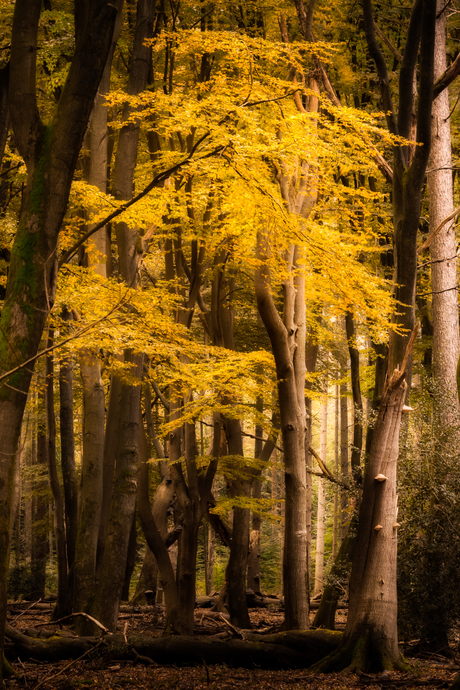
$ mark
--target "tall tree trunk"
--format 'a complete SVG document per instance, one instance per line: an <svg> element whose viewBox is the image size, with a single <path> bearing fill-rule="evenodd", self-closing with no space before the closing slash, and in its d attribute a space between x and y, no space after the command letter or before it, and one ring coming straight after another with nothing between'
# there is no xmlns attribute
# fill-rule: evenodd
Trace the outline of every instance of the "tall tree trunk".
<svg viewBox="0 0 460 690"><path fill-rule="evenodd" d="M74 432L73 381L73 364L72 359L68 356L61 360L59 372L60 412L61 466L62 470L65 512L65 520L67 561L70 574L69 588L71 588L70 596L72 596L73 568L75 553L78 524L78 489L75 459Z"/></svg>
<svg viewBox="0 0 460 690"><path fill-rule="evenodd" d="M396 468L399 449L399 430L407 386L403 367L402 372L395 370L389 382L382 401L374 430L371 448L365 473L350 583L349 612L344 636L337 652L318 664L317 669L327 672L347 666L350 671L374 668L387 669L400 664L400 654L398 646L396 617L397 613L396 574L397 528Z"/></svg>
<svg viewBox="0 0 460 690"><path fill-rule="evenodd" d="M261 518L259 513L252 511L252 522L249 543L248 570L248 574L247 585L249 589L260 594L260 544ZM259 425L255 425L255 438L254 448L255 458L259 457L262 451L263 445L263 428ZM253 483L252 490L252 497L256 499L260 499L262 486L260 479L256 478ZM256 403L259 412L263 413L263 399L258 397Z"/></svg>
<svg viewBox="0 0 460 690"><path fill-rule="evenodd" d="M411 132L413 108L413 82L420 47L419 71L420 75L417 111L417 145L412 156L409 146L394 146L393 200L396 265L395 275L398 310L394 317L401 330L390 332L390 371L394 371L381 404L369 454L360 513L357 541L354 551L350 589L350 607L345 636L336 655L322 664L321 669L342 668L351 664L351 668L389 668L400 663L397 634L396 559L396 468L400 415L407 391L410 387L412 342L408 348L408 331L413 333L417 258L417 231L419 222L421 191L430 149L431 129L431 105L433 89L433 60L436 7L432 0L416 0L412 10L400 73L398 116L394 110L385 60L376 40L371 0L363 0L363 15L368 47L377 67L388 126L391 132L408 138ZM397 367L407 374L408 384L402 385ZM380 472L388 478L381 483L374 479Z"/></svg>
<svg viewBox="0 0 460 690"><path fill-rule="evenodd" d="M343 382L340 386L340 474L342 481L348 482L348 408L347 385L344 379L346 372L346 366L341 366L341 375ZM343 541L347 532L350 517L348 507L348 495L346 491L342 489L341 492L341 540Z"/></svg>
<svg viewBox="0 0 460 690"><path fill-rule="evenodd" d="M284 450L286 491L285 506L285 535L283 565L283 575L285 599L285 625L287 629L304 629L308 627L307 566L306 493L305 444L306 421L305 410L304 379L303 377L301 400L298 399L300 375L296 369L296 363L302 368L305 376L305 352L301 346L293 348L299 330L294 320L297 316L301 327L306 309L295 311L292 294L291 303L287 309L292 316L289 324L285 325L277 310L271 293L269 261L270 249L267 234L258 234L257 249L260 266L255 273L255 288L259 312L264 323L270 338L276 366L282 437ZM305 297L300 288L297 293L299 302ZM293 350L297 355L294 363Z"/></svg>
<svg viewBox="0 0 460 690"><path fill-rule="evenodd" d="M47 539L48 531L48 492L47 469L48 460L47 453L45 398L43 390L38 392L38 422L35 430L36 436L35 452L32 459L34 470L32 505L32 532L31 555L31 591L28 598L39 599L45 597L46 571L46 566L48 547Z"/></svg>
<svg viewBox="0 0 460 690"><path fill-rule="evenodd" d="M323 588L325 545L325 514L326 502L323 481L319 477L318 482L317 515L317 525L316 546L315 569L314 594L316 596L320 594ZM321 405L320 451L320 457L327 466L327 433L328 403L327 395L325 393Z"/></svg>
<svg viewBox="0 0 460 690"><path fill-rule="evenodd" d="M147 543L157 561L160 574L160 581L165 597L166 615L165 634L180 634L184 632L181 627L181 619L179 615L179 591L170 557L163 538L158 529L151 511L148 492L148 446L144 428L141 428L139 448L140 454L140 462L137 495L139 516Z"/></svg>
<svg viewBox="0 0 460 690"><path fill-rule="evenodd" d="M246 592L249 543L250 509L235 505L233 509L233 519L232 538L229 559L226 572L228 600L228 606L231 623L241 628L247 629L251 628L248 610ZM240 421L226 418L224 422L226 431L229 455L243 458L244 455ZM230 497L237 497L250 498L252 482L245 479L232 480L230 487Z"/></svg>
<svg viewBox="0 0 460 690"><path fill-rule="evenodd" d="M121 397L123 401L123 408L120 418L120 426L118 432L118 445L111 510L106 537L106 542L94 602L91 609L92 615L112 632L116 630L120 602L124 583L130 534L135 513L137 487L139 428L139 415L141 387L140 383L143 369L143 357L126 354L125 361L132 361L130 376L139 383L133 385L131 380L121 385Z"/></svg>
<svg viewBox="0 0 460 690"><path fill-rule="evenodd" d="M458 308L456 244L454 218L450 218L434 236L430 245L432 300L433 342L433 376L436 387L436 397L439 397L439 422L442 428L450 425L457 420L459 410L456 375L460 350L459 339L459 317ZM430 235L436 231L447 218L453 214L453 189L449 95L447 87L433 102L432 113L432 143L427 175L429 196L429 221ZM437 7L439 15L436 21L436 39L434 69L434 78L437 79L446 69L446 9L444 4L438 0Z"/></svg>
<svg viewBox="0 0 460 690"><path fill-rule="evenodd" d="M48 464L50 484L53 497L54 509L54 532L55 536L58 572L58 589L56 606L53 612L53 618L57 619L66 616L71 612L66 543L65 529L64 502L58 475L56 457L56 427L54 407L54 356L50 352L46 357L45 365L46 385L45 391L46 403L47 432L48 450ZM47 347L52 347L54 336L54 332L50 327L48 338Z"/></svg>
<svg viewBox="0 0 460 690"><path fill-rule="evenodd" d="M73 607L75 612L85 611L95 590L96 580L96 556L102 497L102 470L104 446L104 430L100 417L100 410L104 408L105 400L103 384L100 373L99 361L88 351L85 358L80 360L80 369L82 373L83 393L83 460L81 474L80 515L75 554ZM77 621L82 633L85 628L85 618Z"/></svg>
<svg viewBox="0 0 460 690"><path fill-rule="evenodd" d="M459 358L459 326L457 276L457 252L454 219L453 187L449 97L447 88L433 101L432 114L432 145L428 167L429 217L429 231L433 237L430 246L432 299L432 315L433 337L432 361L434 410L434 428L437 439L437 455L450 455L459 438L459 408L456 375ZM428 577L426 584L430 604L436 612L435 618L427 616L423 623L421 643L430 649L439 650L448 647L448 615L443 615L449 604L441 588ZM436 36L434 70L435 80L441 76L447 68L446 57L446 6L439 0L437 4ZM425 537L431 553L435 554L438 548L435 534L428 530ZM431 505L429 509L433 520L438 521L443 518L436 514L439 507ZM453 218L442 225L449 216Z"/></svg>
<svg viewBox="0 0 460 690"><path fill-rule="evenodd" d="M66 209L73 174L93 102L109 50L115 17L114 6L104 0L96 0L89 4L78 4L75 9L76 42L74 55L52 123L46 127L41 120L36 99L36 76L37 36L41 7L40 0L16 0L12 30L9 90L9 111L17 145L27 167L27 183L22 203L21 216L13 247L0 330L0 368L2 375L18 365L17 352L23 362L36 355L48 313L54 301L56 278L58 235ZM3 649L4 627L6 617L6 574L8 562L11 491L15 456L32 370L30 366L9 377L0 390L0 653Z"/></svg>
<svg viewBox="0 0 460 690"><path fill-rule="evenodd" d="M363 440L363 407L360 384L360 375L359 352L357 347L355 327L353 315L351 312L347 311L345 318L346 332L350 361L350 367L353 402L353 442L351 456L351 470L355 481L359 481L361 472L361 467L360 463Z"/></svg>

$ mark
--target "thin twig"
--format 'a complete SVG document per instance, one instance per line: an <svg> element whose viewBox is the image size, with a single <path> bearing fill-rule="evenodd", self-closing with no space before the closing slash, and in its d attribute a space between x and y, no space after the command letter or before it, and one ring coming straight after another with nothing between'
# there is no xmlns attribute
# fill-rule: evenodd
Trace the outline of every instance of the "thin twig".
<svg viewBox="0 0 460 690"><path fill-rule="evenodd" d="M35 690L46 682L47 682L57 677L63 673L69 668L76 663L82 659L97 648L104 641L101 639L92 648L88 650L82 655L76 659L70 662L62 669L56 674L45 678L36 685L34 686L34 690Z"/></svg>
<svg viewBox="0 0 460 690"><path fill-rule="evenodd" d="M14 623L20 618L24 615L32 608L41 601L41 597L38 601L34 602L29 606L12 621L12 623Z"/></svg>
<svg viewBox="0 0 460 690"><path fill-rule="evenodd" d="M238 630L238 629L233 626L230 622L226 620L222 613L219 613L219 617L230 629L234 635L236 637L239 639L243 639L243 635Z"/></svg>
<svg viewBox="0 0 460 690"><path fill-rule="evenodd" d="M448 222L456 217L460 212L460 207L457 207L453 212L442 221L439 225L428 237L421 247L417 250L417 254L419 254L423 251L430 246L431 242Z"/></svg>
<svg viewBox="0 0 460 690"><path fill-rule="evenodd" d="M34 362L41 357L59 348L83 334L108 318L116 311L127 302L123 296L121 299L112 309L99 319L91 323L87 326L81 329L62 341L40 351L35 355L16 367L1 375L0 376L0 382L9 377L13 374L25 368L30 364Z"/></svg>

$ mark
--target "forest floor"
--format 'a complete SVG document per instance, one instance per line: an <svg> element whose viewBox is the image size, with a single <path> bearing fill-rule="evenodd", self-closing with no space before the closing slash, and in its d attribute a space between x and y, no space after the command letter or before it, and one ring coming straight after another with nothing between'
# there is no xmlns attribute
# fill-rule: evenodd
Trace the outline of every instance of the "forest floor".
<svg viewBox="0 0 460 690"><path fill-rule="evenodd" d="M77 660L46 663L35 661L13 661L13 666L19 675L5 682L6 690L17 690L25 688L29 690L74 690L80 688L96 688L102 690L114 690L126 688L165 690L244 690L248 688L264 690L346 690L354 689L387 690L418 688L448 688L460 672L460 656L457 652L450 660L437 655L408 658L413 670L409 673L387 673L376 675L313 675L306 670L278 671L235 669L224 665L187 667L148 665L126 661L108 662L88 655ZM119 621L119 631L126 634L162 636L164 616L162 607L123 607ZM9 606L8 624L28 634L33 629L47 632L59 629L59 625L49 623L51 607L42 602L38 608L30 608L24 603ZM195 635L222 635L229 632L229 628L217 614L210 614L209 609L195 609ZM270 609L250 609L251 620L254 630L274 632L281 624L283 619L282 611ZM339 630L344 626L346 611L338 611L336 625Z"/></svg>

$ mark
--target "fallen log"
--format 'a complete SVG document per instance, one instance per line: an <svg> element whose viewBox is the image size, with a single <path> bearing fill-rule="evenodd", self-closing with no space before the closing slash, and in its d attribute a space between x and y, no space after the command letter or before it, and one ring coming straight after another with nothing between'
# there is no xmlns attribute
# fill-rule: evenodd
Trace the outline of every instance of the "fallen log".
<svg viewBox="0 0 460 690"><path fill-rule="evenodd" d="M196 637L176 636L157 638L135 635L129 635L126 642L123 634L106 635L102 637L80 637L72 638L56 636L45 640L27 636L7 625L5 634L10 643L6 645L5 652L10 659L19 659L23 660L31 658L41 661L54 661L77 658L94 648L94 655L109 661L128 659L136 661L137 655L149 659L154 663L166 665L186 666L205 663L209 665L224 664L233 667L270 669L307 668L337 648L342 633L322 630L298 632L292 631L274 635L260 636L248 634L251 639L238 640L232 639L223 640L212 637Z"/></svg>

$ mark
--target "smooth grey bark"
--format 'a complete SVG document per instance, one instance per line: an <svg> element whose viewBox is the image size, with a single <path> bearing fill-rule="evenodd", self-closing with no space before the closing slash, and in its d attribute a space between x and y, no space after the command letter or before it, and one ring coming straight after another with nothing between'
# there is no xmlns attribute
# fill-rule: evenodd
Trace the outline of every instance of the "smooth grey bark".
<svg viewBox="0 0 460 690"><path fill-rule="evenodd" d="M432 303L432 322L433 336L432 357L434 432L437 439L437 448L433 458L435 464L437 455L448 456L459 441L459 406L457 388L457 365L459 357L459 326L457 276L457 253L454 209L449 97L447 88L433 101L432 114L432 145L427 174L429 202L429 230L432 237L430 246ZM427 597L436 613L436 621L425 615L420 637L422 646L436 651L448 647L449 617L447 613L449 605L442 587L427 578ZM436 4L438 13L436 23L434 69L434 76L437 80L446 71L446 7L441 1ZM435 554L437 547L436 535L428 529L425 538L431 554ZM433 520L441 519L436 514L438 507L432 503L427 508ZM448 221L443 224L449 216L454 216Z"/></svg>
<svg viewBox="0 0 460 690"><path fill-rule="evenodd" d="M285 508L285 535L283 565L283 575L285 598L285 619L287 629L305 629L308 625L306 501L305 439L306 426L305 411L305 395L302 387L302 400L298 399L298 378L296 374L293 351L297 352L299 348L294 348L297 331L291 322L285 325L275 306L271 291L269 261L270 250L268 236L260 233L257 240L257 254L261 266L255 271L255 290L259 312L264 323L271 341L276 366L282 439L284 451L286 495ZM292 318L294 318L294 305L292 304Z"/></svg>
<svg viewBox="0 0 460 690"><path fill-rule="evenodd" d="M316 526L316 545L315 564L314 595L316 596L321 593L323 588L324 570L325 542L325 519L326 501L323 481L319 477L318 482ZM327 395L325 395L321 403L320 447L320 457L327 467L327 434L328 402Z"/></svg>
<svg viewBox="0 0 460 690"><path fill-rule="evenodd" d="M457 367L460 353L457 278L457 253L454 217L433 236L430 247L432 300L433 346L433 375L435 386L435 395L439 402L439 422L442 427L449 426L458 419L459 408L457 389ZM431 236L454 211L450 119L449 93L447 88L433 101L432 112L432 143L427 174L429 198L429 226ZM434 79L439 78L447 68L446 55L446 13L444 4L439 0L437 4L438 16L436 22L435 55L434 60Z"/></svg>
<svg viewBox="0 0 460 690"><path fill-rule="evenodd" d="M307 454L307 419L305 395L306 357L306 311L305 280L303 270L303 252L300 246L292 245L286 252L286 265L288 277L283 284L283 319L278 312L271 293L269 260L270 256L270 242L268 233L259 233L257 240L257 255L262 265L255 272L255 289L258 309L270 339L276 366L281 426L283 440L285 473L285 521L283 563L283 576L285 599L285 625L287 629L301 629L308 627L309 543L309 532L307 528L307 507L309 503L307 476L305 463ZM290 178L281 160L276 176L286 210L303 220L307 219L316 201L316 189L309 187L307 162L301 160L296 178ZM315 95L310 98L310 111L317 111L318 101ZM316 83L311 82L312 91L316 91Z"/></svg>

